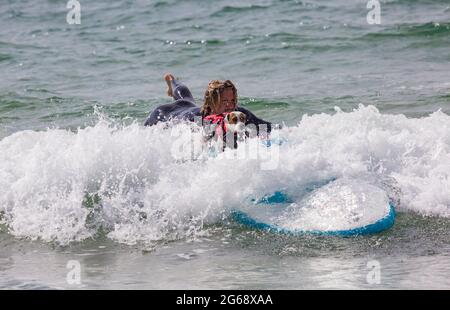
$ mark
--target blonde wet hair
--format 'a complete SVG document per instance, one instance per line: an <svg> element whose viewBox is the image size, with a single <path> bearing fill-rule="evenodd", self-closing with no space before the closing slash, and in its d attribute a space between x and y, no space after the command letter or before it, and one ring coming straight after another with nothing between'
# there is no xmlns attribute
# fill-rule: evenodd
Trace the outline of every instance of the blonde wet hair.
<svg viewBox="0 0 450 310"><path fill-rule="evenodd" d="M234 84L230 80L222 81L217 80L213 80L209 82L208 87L205 93L204 98L204 102L201 108L201 112L204 117L211 114L216 114L215 111L217 111L220 105L221 101L221 95L226 88L232 88L236 103L237 106L237 90Z"/></svg>

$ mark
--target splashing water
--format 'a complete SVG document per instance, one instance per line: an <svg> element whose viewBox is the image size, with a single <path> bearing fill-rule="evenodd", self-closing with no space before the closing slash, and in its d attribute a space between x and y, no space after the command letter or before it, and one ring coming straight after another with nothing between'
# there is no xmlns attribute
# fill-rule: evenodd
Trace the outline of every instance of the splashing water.
<svg viewBox="0 0 450 310"><path fill-rule="evenodd" d="M367 179L368 173L381 184L383 189L390 198L402 202L397 207L423 214L450 217L450 116L439 111L419 119L409 119L402 115L382 115L374 106L361 107L347 114L337 109L334 115L323 114L305 115L297 126L285 127L277 132L287 142L281 145L273 145L269 148L258 143L257 151L261 156L238 156L246 148L241 146L236 150L226 150L229 160L223 156L209 157L203 152L194 150L201 142L201 133L192 129L192 124L178 124L168 131L165 124L147 128L135 123L128 125L119 125L106 119L100 119L95 126L79 129L75 132L58 129L43 131L21 131L0 140L0 211L2 221L15 236L56 242L63 245L93 237L100 232L106 233L109 238L127 244L158 242L196 236L205 232L205 224L216 223L226 217L231 209L239 208L249 196L260 197L281 189L294 198L307 184L333 178L348 178L356 182ZM261 169L261 164L275 147L278 151L277 165L272 169ZM174 148L180 154L180 145L195 145L181 149L185 157L174 156ZM324 222L327 227L333 224Z"/></svg>

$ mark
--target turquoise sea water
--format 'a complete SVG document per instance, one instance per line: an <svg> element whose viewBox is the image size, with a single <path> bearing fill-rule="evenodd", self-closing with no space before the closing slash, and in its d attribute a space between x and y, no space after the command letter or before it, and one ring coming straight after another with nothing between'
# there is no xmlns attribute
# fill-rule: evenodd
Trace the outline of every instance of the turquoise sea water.
<svg viewBox="0 0 450 310"><path fill-rule="evenodd" d="M0 11L0 288L399 288L450 288L450 3L446 0L381 0L381 25L367 23L367 0L304 1L284 0L239 1L180 0L158 1L81 1L81 25L68 25L66 1L46 0L2 0ZM213 159L203 162L174 160L171 156L171 135L160 128L149 129L142 126L148 112L158 105L170 102L162 76L170 71L188 85L199 104L209 79L231 79L238 87L239 103L262 118L286 125L279 135L290 142L280 148L280 164L276 170L263 173L251 159L232 163ZM367 173L383 185L390 198L397 202L398 220L392 229L379 235L355 238L289 237L248 230L225 219L227 212L249 194L263 195L282 188L293 194L305 184L331 178L367 179ZM66 280L68 260L80 261L82 285L70 285ZM377 285L367 283L368 261L380 261L382 281Z"/></svg>

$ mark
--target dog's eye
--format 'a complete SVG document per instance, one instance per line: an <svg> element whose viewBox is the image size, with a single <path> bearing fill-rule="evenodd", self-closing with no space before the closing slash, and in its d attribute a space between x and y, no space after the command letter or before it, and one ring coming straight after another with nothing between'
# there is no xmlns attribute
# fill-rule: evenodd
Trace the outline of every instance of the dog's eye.
<svg viewBox="0 0 450 310"><path fill-rule="evenodd" d="M245 116L244 115L240 115L240 121L243 122L245 121Z"/></svg>

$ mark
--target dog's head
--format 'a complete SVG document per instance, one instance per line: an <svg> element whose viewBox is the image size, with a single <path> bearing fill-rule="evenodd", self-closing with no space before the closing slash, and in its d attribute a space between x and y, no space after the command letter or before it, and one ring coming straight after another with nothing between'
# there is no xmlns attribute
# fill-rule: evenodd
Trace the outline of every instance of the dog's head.
<svg viewBox="0 0 450 310"><path fill-rule="evenodd" d="M234 132L232 133L237 132L237 133L242 132L245 130L246 116L244 113L238 111L234 111L229 113L225 116L224 120L226 124L227 131Z"/></svg>

